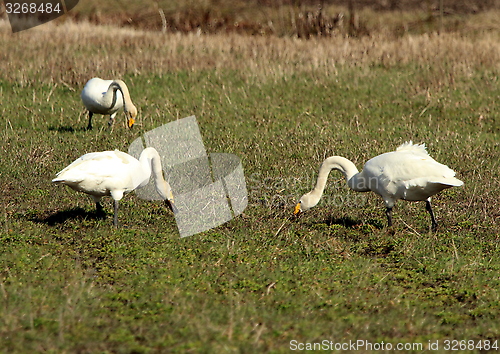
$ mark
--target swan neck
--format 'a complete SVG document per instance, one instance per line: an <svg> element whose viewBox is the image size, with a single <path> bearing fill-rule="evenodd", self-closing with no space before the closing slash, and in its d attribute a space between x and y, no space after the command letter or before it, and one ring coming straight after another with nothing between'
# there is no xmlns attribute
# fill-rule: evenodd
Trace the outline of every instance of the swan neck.
<svg viewBox="0 0 500 354"><path fill-rule="evenodd" d="M141 154L140 158L140 162L143 167L143 170L147 171L148 174L147 181L152 174L154 178L156 190L160 195L163 199L167 199L169 200L173 199L172 191L170 185L164 180L160 155L158 153L154 148L149 147L144 150Z"/></svg>
<svg viewBox="0 0 500 354"><path fill-rule="evenodd" d="M322 164L319 171L318 177L313 193L321 195L325 188L330 171L334 169L340 171L344 176L348 184L351 179L357 174L358 174L358 170L354 164L349 160L345 158L338 156L334 156L326 159Z"/></svg>
<svg viewBox="0 0 500 354"><path fill-rule="evenodd" d="M116 101L116 91L119 90L122 94L123 99L124 103L124 110L126 111L130 111L134 109L135 107L133 103L132 102L128 88L126 84L121 80L114 80L110 85L108 89L107 95L109 95L111 90L112 92L111 96L113 97L113 106Z"/></svg>
<svg viewBox="0 0 500 354"><path fill-rule="evenodd" d="M139 160L143 167L143 171L147 172L148 178L152 175L156 180L163 180L161 161L160 157L158 153L155 149L151 148L146 148L141 154Z"/></svg>
<svg viewBox="0 0 500 354"><path fill-rule="evenodd" d="M117 100L117 92L115 91L120 90L118 86L113 84L110 84L106 92L103 97L103 104L110 109L111 109L116 106Z"/></svg>

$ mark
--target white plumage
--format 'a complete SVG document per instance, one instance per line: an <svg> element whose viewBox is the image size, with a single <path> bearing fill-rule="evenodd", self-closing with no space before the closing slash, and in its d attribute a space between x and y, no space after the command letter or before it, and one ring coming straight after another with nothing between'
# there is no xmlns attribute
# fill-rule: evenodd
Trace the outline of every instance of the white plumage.
<svg viewBox="0 0 500 354"><path fill-rule="evenodd" d="M319 201L323 193L329 173L333 168L343 173L350 188L360 192L372 191L380 195L385 202L388 225L392 226L392 209L398 199L410 201L426 201L426 208L431 217L433 231L438 227L432 209L430 201L432 196L444 189L463 185L463 182L456 178L453 170L438 162L428 155L424 144L414 144L410 141L403 144L394 151L382 154L371 159L365 163L363 170L359 172L355 165L347 159L339 156L329 157L322 163L315 188L310 192L302 196L293 213L297 215L315 206Z"/></svg>
<svg viewBox="0 0 500 354"><path fill-rule="evenodd" d="M123 108L127 119L127 125L129 128L133 126L137 113L137 109L132 102L128 88L122 80L103 80L99 78L91 78L86 84L81 93L81 98L83 103L89 112L89 121L87 129L92 129L92 118L93 114L110 115L109 125L111 126L119 109Z"/></svg>
<svg viewBox="0 0 500 354"><path fill-rule="evenodd" d="M58 173L52 181L57 184L64 184L75 190L88 194L94 199L98 213L102 213L102 207L99 202L103 196L111 196L114 200L114 225L118 225L118 203L125 194L148 184L151 174L154 176L156 189L159 194L166 202L172 211L177 211L173 201L173 195L170 185L163 178L160 156L154 148L145 148L141 154L139 160L128 154L117 150L89 153L82 156Z"/></svg>

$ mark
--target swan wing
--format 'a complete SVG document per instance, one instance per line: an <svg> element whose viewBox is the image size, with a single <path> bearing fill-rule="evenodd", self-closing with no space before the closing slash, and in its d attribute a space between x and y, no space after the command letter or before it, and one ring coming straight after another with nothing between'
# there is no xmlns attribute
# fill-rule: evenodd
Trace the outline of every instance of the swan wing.
<svg viewBox="0 0 500 354"><path fill-rule="evenodd" d="M130 176L131 171L137 170L138 161L129 155L118 151L107 151L103 152L88 153L79 158L57 174L53 182L57 183L72 184L79 184L83 186L88 190L103 190L122 189L127 190L133 187Z"/></svg>
<svg viewBox="0 0 500 354"><path fill-rule="evenodd" d="M107 102L106 95L107 91L113 80L103 80L99 78L93 78L88 81L85 86L81 93L81 97L82 101L87 109L92 112L99 114L112 114L122 108L124 103L122 93L118 90L115 95L117 95L115 103L111 108Z"/></svg>
<svg viewBox="0 0 500 354"><path fill-rule="evenodd" d="M464 183L455 177L455 172L447 166L436 161L426 153L424 155L421 150L417 150L410 148L395 151L380 155L368 161L365 165L364 172L370 180L372 177L371 189L382 195L389 195L397 199L416 200L424 200L444 189L449 187L462 185Z"/></svg>
<svg viewBox="0 0 500 354"><path fill-rule="evenodd" d="M105 153L89 153L80 157L73 162L62 170L56 174L56 178L52 182L64 181L79 182L87 178L89 174L95 174L95 172L99 172L99 168L104 160Z"/></svg>
<svg viewBox="0 0 500 354"><path fill-rule="evenodd" d="M448 178L439 180L438 178L431 180L426 177L422 177L424 178L419 178L405 181L399 186L401 198L406 200L413 201L425 200L430 197L436 194L445 189L450 188L454 186L459 186L463 184L463 182L455 178Z"/></svg>
<svg viewBox="0 0 500 354"><path fill-rule="evenodd" d="M425 144L414 144L411 140L409 141L404 143L399 146L396 150L396 151L409 152L420 155L428 155Z"/></svg>

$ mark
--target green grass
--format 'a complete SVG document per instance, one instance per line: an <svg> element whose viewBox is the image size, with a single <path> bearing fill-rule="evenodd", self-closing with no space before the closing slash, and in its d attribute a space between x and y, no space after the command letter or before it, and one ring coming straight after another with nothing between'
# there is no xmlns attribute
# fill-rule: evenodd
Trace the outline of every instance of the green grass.
<svg viewBox="0 0 500 354"><path fill-rule="evenodd" d="M499 181L499 116L495 108L499 92L497 67L471 67L465 73L413 63L394 65L339 65L333 74L320 68L277 74L274 62L268 75L245 70L212 68L147 71L134 61L123 76L140 111L139 126L126 131L123 113L118 114L114 132L106 131L107 117L94 117L94 131L85 131L86 117L79 99L80 82L67 85L37 79L24 83L0 75L0 114L3 118L0 143L0 186L2 193L0 224L0 352L132 353L165 352L288 352L291 340L306 342L365 340L372 342L408 343L450 339L495 340L500 337ZM180 240L172 214L158 203L143 201L130 194L121 203L119 230L112 227L110 200L104 205L110 217L96 220L90 197L50 184L54 174L83 153L117 148L126 151L130 143L145 132L167 122L196 114L208 152L231 152L241 157L249 191L249 206L241 216L215 229ZM298 198L311 188L322 158L335 154L350 158L360 167L370 157L392 150L407 139L427 144L431 156L453 168L466 185L443 192L433 199L440 228L436 234L428 232L430 221L423 204L399 202L394 211L394 227L387 230L383 204L378 195L349 192L340 174L332 174L323 202L298 219L289 219Z"/></svg>

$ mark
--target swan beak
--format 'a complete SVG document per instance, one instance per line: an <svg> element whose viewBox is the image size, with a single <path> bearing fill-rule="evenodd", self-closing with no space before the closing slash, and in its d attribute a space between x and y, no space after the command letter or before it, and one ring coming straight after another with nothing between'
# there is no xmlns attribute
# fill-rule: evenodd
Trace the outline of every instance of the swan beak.
<svg viewBox="0 0 500 354"><path fill-rule="evenodd" d="M132 128L132 127L135 123L135 119L133 118L129 118L127 122L128 128Z"/></svg>
<svg viewBox="0 0 500 354"><path fill-rule="evenodd" d="M165 203L170 210L175 214L178 213L178 209L175 205L172 200L165 199Z"/></svg>
<svg viewBox="0 0 500 354"><path fill-rule="evenodd" d="M295 206L294 213L292 213L296 216L300 215L302 212L301 208L301 204L300 202Z"/></svg>

